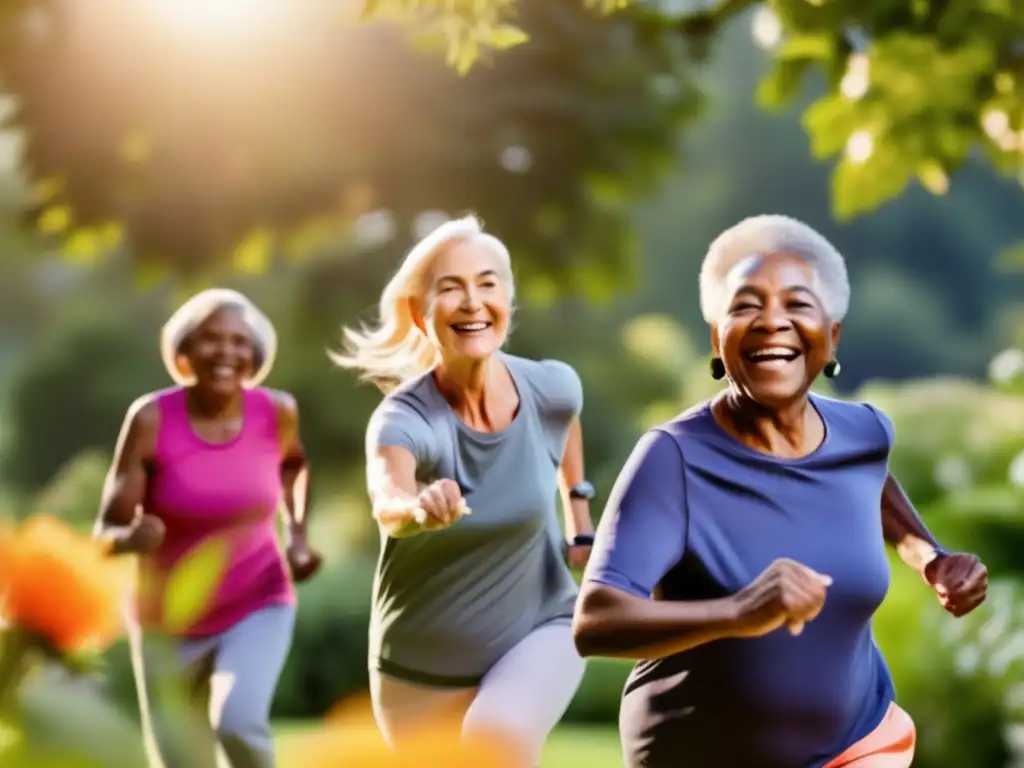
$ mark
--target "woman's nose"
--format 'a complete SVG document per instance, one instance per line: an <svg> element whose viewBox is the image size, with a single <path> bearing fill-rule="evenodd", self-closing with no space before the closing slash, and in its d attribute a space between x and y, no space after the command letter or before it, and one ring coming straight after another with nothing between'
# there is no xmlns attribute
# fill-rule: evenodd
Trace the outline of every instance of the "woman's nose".
<svg viewBox="0 0 1024 768"><path fill-rule="evenodd" d="M766 304L764 309L758 317L758 324L765 330L769 332L775 332L788 329L792 327L791 319L782 302L771 301Z"/></svg>

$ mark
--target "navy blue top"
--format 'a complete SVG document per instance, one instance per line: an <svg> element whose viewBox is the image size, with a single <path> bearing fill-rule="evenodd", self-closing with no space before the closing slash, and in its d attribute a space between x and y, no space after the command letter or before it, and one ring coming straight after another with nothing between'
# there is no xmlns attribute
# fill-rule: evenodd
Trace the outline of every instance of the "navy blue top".
<svg viewBox="0 0 1024 768"><path fill-rule="evenodd" d="M750 584L775 558L790 558L833 578L822 613L795 638L783 628L761 637L718 640L657 661L638 662L623 693L620 726L627 767L646 768L818 768L879 726L894 695L890 674L873 638L870 621L888 591L890 573L881 524L880 504L893 437L892 422L873 406L813 396L811 401L825 422L825 440L811 455L797 459L780 459L746 447L722 429L705 403L644 435L618 478L601 521L586 578L647 598L693 601L725 597Z"/></svg>

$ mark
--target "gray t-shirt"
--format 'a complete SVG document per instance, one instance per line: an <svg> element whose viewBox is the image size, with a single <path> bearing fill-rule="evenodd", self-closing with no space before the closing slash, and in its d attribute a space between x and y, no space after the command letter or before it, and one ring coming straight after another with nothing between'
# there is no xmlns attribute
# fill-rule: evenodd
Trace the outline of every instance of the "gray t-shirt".
<svg viewBox="0 0 1024 768"><path fill-rule="evenodd" d="M384 535L375 578L370 635L369 666L391 676L432 685L474 686L503 655L540 625L558 620L570 622L578 589L563 559L562 538L556 514L557 477L570 425L582 409L582 387L576 372L565 363L549 360L539 362L501 354L520 394L520 408L511 425L499 433L483 433L466 426L453 412L429 373L406 383L388 395L371 417L367 432L368 457L384 446L406 447L417 459L417 480L424 485L445 477L457 481L472 513L448 528L398 539Z"/></svg>

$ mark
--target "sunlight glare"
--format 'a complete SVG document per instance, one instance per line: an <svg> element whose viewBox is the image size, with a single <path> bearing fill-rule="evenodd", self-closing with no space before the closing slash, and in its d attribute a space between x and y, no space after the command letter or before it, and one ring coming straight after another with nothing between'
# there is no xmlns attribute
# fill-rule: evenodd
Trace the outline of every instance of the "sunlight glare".
<svg viewBox="0 0 1024 768"><path fill-rule="evenodd" d="M218 36L231 35L267 27L275 10L285 5L274 0L151 0L169 23L182 28L193 34L202 33Z"/></svg>

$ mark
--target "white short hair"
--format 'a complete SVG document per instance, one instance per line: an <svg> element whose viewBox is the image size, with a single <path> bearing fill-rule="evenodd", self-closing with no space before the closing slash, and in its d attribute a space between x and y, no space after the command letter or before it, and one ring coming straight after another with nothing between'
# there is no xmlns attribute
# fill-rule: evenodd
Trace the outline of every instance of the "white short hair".
<svg viewBox="0 0 1024 768"><path fill-rule="evenodd" d="M216 312L229 308L238 310L250 332L256 353L257 368L243 384L249 388L258 387L267 377L272 369L277 352L277 335L272 323L245 295L233 290L216 288L202 291L189 299L179 307L161 329L160 350L162 360L169 375L179 386L192 386L195 382L195 376L186 376L178 367L177 361L189 336Z"/></svg>
<svg viewBox="0 0 1024 768"><path fill-rule="evenodd" d="M786 253L799 257L812 267L819 282L820 299L829 318L836 322L842 321L848 311L850 299L850 285L844 257L825 237L808 225L796 219L782 215L760 215L745 219L721 233L711 244L703 262L700 274L700 303L704 319L711 325L721 321L727 309L726 282L728 275L737 264L752 256Z"/></svg>

